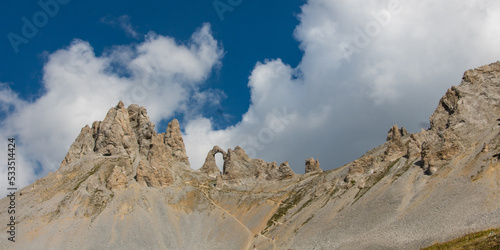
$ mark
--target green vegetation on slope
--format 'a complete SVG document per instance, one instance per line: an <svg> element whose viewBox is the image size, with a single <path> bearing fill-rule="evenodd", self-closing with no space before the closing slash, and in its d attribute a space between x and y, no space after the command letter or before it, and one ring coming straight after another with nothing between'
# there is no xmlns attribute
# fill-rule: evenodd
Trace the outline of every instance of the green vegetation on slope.
<svg viewBox="0 0 500 250"><path fill-rule="evenodd" d="M482 232L471 233L456 239L450 241L445 243L437 243L422 250L433 250L456 249L500 249L500 229L489 229L491 230L480 231Z"/></svg>

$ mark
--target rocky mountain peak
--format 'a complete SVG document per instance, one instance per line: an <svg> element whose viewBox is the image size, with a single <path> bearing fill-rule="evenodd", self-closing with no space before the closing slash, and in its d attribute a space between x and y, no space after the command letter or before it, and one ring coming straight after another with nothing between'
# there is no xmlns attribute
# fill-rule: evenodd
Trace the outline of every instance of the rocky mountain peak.
<svg viewBox="0 0 500 250"><path fill-rule="evenodd" d="M172 167L176 168L189 169L189 163L182 137L178 121L175 119L169 123L166 133L157 134L154 129L155 125L150 121L146 109L135 104L130 105L127 109L121 100L117 105L109 110L103 121L97 121L93 123L92 127L86 126L82 129L79 135L71 146L66 156L61 165L63 167L84 157L101 156L126 156L134 161L134 170L129 173L136 172L135 180L145 185L158 187L167 185L175 180L174 175L171 171Z"/></svg>
<svg viewBox="0 0 500 250"><path fill-rule="evenodd" d="M424 169L430 174L435 173L438 169L437 165L444 161L448 160L467 149L474 146L478 138L482 138L487 139L492 130L491 125L495 123L499 118L500 108L500 62L494 63L466 71L463 75L461 85L451 87L441 99L435 111L430 118L430 130L423 133L418 137L423 138L421 156L424 163Z"/></svg>

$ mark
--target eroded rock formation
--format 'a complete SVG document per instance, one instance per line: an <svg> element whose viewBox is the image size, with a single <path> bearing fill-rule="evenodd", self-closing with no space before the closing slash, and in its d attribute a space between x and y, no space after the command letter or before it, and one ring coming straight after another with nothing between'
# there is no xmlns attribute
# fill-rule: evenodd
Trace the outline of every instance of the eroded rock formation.
<svg viewBox="0 0 500 250"><path fill-rule="evenodd" d="M129 172L136 175L135 178L138 183L148 186L155 187L160 187L172 184L175 178L171 168L178 168L189 169L189 164L180 130L178 121L174 118L169 124L166 133L157 134L154 130L155 125L150 121L145 108L137 105L133 104L126 108L121 100L117 106L109 110L104 120L94 122L91 128L89 126L85 126L70 148L66 156L61 165L63 167L85 156L127 156L133 161L137 161L135 169ZM123 181L123 178L116 176L119 180ZM112 187L116 184L110 184Z"/></svg>
<svg viewBox="0 0 500 250"><path fill-rule="evenodd" d="M312 157L305 160L305 173L319 172L323 172L324 171L320 168L320 164L318 160L314 160Z"/></svg>
<svg viewBox="0 0 500 250"><path fill-rule="evenodd" d="M407 153L407 148L406 150L404 143L403 145L402 137L403 137L409 134L403 126L400 130L397 125L394 125L389 131L387 137L387 142L389 142L386 151L384 152L385 156L385 160L389 161L393 161L393 160L401 157L405 154Z"/></svg>
<svg viewBox="0 0 500 250"><path fill-rule="evenodd" d="M213 149L208 152L207 156L203 165L200 169L200 171L205 173L211 176L219 175L221 171L219 169L216 164L215 156L217 153L221 153L224 159L227 158L227 153L218 146L214 146Z"/></svg>
<svg viewBox="0 0 500 250"><path fill-rule="evenodd" d="M260 159L251 159L242 148L238 146L233 150L232 149L228 149L227 153L225 152L216 145L208 154L204 164L200 171L209 174L219 170L215 165L215 160L213 156L217 153L223 154L224 164L222 177L226 180L230 180L255 179L271 181L272 180L282 180L294 176L294 173L286 161L279 166L274 162L266 162Z"/></svg>

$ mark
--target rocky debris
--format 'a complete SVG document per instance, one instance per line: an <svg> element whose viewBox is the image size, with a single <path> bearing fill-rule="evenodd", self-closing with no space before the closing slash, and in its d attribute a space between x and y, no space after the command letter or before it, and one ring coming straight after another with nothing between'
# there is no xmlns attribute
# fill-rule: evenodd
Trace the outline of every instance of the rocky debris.
<svg viewBox="0 0 500 250"><path fill-rule="evenodd" d="M322 172L324 171L320 168L320 164L318 160L314 160L312 157L305 160L305 171L306 175L308 173L318 172Z"/></svg>
<svg viewBox="0 0 500 250"><path fill-rule="evenodd" d="M72 144L60 166L64 166L68 164L77 159L79 159L86 155L93 155L94 153L95 141L94 137L95 133L87 124L86 126L82 128L80 133L73 144Z"/></svg>
<svg viewBox="0 0 500 250"><path fill-rule="evenodd" d="M125 167L120 166L116 165L113 169L113 171L110 176L107 180L106 186L109 190L113 191L118 190L122 190L126 188L128 181L127 172L125 168Z"/></svg>
<svg viewBox="0 0 500 250"><path fill-rule="evenodd" d="M208 152L207 156L203 165L200 169L200 171L205 173L209 175L210 176L214 176L219 175L221 171L219 169L216 164L215 156L217 153L221 153L224 159L227 158L227 153L218 146L214 146L213 149Z"/></svg>
<svg viewBox="0 0 500 250"><path fill-rule="evenodd" d="M159 166L154 167L149 163L144 161L140 161L138 166L137 171L136 179L138 183L149 187L153 187L157 188L161 187L168 186L174 182L174 176L170 169L169 165L166 162Z"/></svg>
<svg viewBox="0 0 500 250"><path fill-rule="evenodd" d="M425 173L429 175L432 175L434 174L439 170L435 167L429 166L426 171Z"/></svg>
<svg viewBox="0 0 500 250"><path fill-rule="evenodd" d="M483 147L482 152L485 153L489 152L489 147L487 143L485 143Z"/></svg>

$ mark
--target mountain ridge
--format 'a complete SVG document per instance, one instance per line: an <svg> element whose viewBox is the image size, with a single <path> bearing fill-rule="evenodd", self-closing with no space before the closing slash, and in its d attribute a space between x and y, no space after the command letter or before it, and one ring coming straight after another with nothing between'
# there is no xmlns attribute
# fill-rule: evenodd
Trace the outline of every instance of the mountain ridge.
<svg viewBox="0 0 500 250"><path fill-rule="evenodd" d="M16 224L21 228L16 243L0 242L1 249L28 249L38 246L51 249L69 248L102 249L252 249L254 245L257 249L384 249L419 248L472 231L500 226L500 104L500 61L465 72L460 85L449 89L430 118L430 129L411 134L396 125L389 130L386 143L372 149L356 160L336 169L323 171L318 161L311 158L305 160L305 174L295 174L286 162L279 164L250 158L240 146L226 151L216 146L208 152L205 162L199 170L191 170L177 119L170 122L165 133L156 133L145 108L133 104L126 108L122 102L109 110L104 120L84 127L69 150L59 169L20 191L18 198L20 215ZM214 157L217 153L223 154L224 164L222 171L217 168ZM5 206L9 200L3 198L0 205ZM5 211L0 211L0 217L6 217Z"/></svg>

